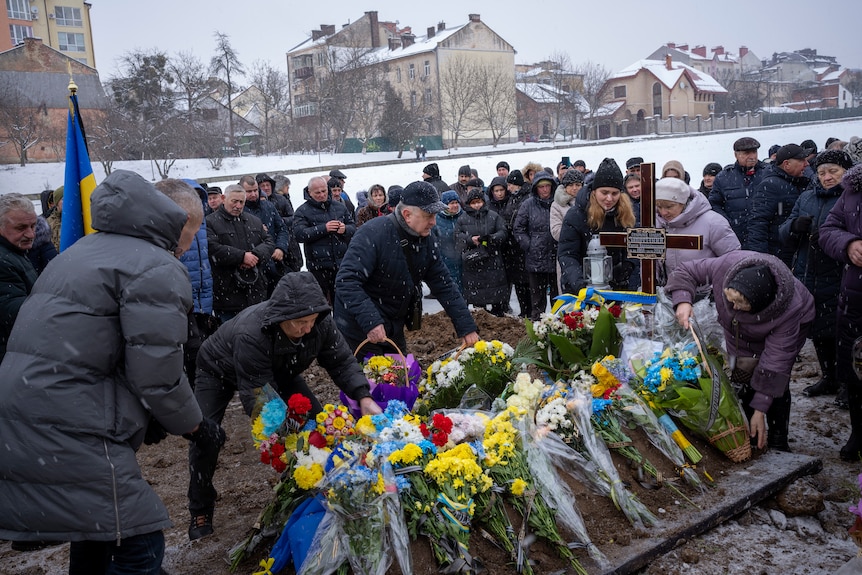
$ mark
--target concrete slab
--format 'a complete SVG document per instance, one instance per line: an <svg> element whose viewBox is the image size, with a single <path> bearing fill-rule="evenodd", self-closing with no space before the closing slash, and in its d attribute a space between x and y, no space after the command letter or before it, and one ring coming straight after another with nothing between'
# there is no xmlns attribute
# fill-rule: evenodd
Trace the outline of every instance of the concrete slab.
<svg viewBox="0 0 862 575"><path fill-rule="evenodd" d="M740 465L719 481L723 494L707 508L685 515L681 521L651 529L654 537L634 540L628 546L598 545L615 567L602 573L602 575L624 575L633 573L646 566L653 560L673 549L680 541L689 539L707 531L740 514L760 502L773 496L800 477L817 473L823 468L821 459L799 454L771 451L764 454L752 462Z"/></svg>

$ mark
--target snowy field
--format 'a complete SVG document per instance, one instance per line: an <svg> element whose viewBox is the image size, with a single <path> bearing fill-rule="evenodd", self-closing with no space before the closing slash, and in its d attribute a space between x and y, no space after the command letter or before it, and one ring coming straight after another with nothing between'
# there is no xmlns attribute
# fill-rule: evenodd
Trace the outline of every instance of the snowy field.
<svg viewBox="0 0 862 575"><path fill-rule="evenodd" d="M421 170L427 163L438 162L442 179L450 184L457 180L458 167L466 163L476 169L486 184L496 175L495 166L501 160L506 160L513 169L520 169L530 161L554 168L563 156L569 156L572 161L583 159L589 169L595 169L604 157L613 157L623 169L627 158L638 156L655 163L657 173L668 160L679 160L691 175L691 185L699 187L703 166L713 161L725 165L734 161L732 143L743 135L755 137L761 144L760 155L764 158L772 144L798 143L811 138L821 149L827 138L836 137L846 141L853 135L862 136L862 119L772 128L713 133L705 135L646 136L623 141L614 139L590 142L557 143L556 148L545 144L506 144L497 148L481 147L429 152L425 162L416 162L413 152L405 152L403 160L397 160L395 153L295 155L233 158L226 159L221 170L213 170L206 159L178 160L170 171L170 178L205 178L222 187L238 180L239 176L247 174L286 172L292 180L290 195L295 208L303 202L302 190L311 176L325 174L333 167L338 167L347 175L346 190L353 199L357 191L364 190L377 182L387 188L394 184L404 185L421 178ZM0 166L0 194L14 191L27 194L37 194L44 189L53 189L63 184L64 163L47 164L11 165ZM148 161L115 162L114 169L130 169L149 179L159 178ZM100 164L92 163L97 182L103 181L104 173ZM393 164L362 167L366 163L388 162Z"/></svg>

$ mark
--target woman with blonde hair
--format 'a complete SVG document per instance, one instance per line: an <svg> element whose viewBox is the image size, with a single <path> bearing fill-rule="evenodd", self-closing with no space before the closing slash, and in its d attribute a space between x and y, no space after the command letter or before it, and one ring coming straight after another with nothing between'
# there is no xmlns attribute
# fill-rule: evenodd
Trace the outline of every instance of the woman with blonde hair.
<svg viewBox="0 0 862 575"><path fill-rule="evenodd" d="M558 250L558 259L561 270L560 284L563 292L574 293L587 286L587 280L583 272L583 260L587 253L587 247L592 236L601 232L622 231L635 226L636 219L630 198L623 191L623 178L621 170L613 159L607 157L598 167L585 207L576 203L565 215L560 235ZM613 249L609 251L613 261L613 275L608 279L612 290L627 290L636 289L641 281L635 261L627 259L624 250Z"/></svg>

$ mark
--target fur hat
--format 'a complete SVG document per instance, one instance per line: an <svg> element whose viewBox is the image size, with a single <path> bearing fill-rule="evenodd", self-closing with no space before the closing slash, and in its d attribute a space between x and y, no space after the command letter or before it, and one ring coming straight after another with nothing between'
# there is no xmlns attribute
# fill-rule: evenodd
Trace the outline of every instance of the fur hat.
<svg viewBox="0 0 862 575"><path fill-rule="evenodd" d="M737 290L751 305L750 313L757 313L764 310L775 298L777 294L777 285L774 277L768 266L764 264L757 264L740 269L734 277L727 282L725 287Z"/></svg>
<svg viewBox="0 0 862 575"><path fill-rule="evenodd" d="M671 201L682 204L686 204L690 196L690 186L680 179L672 177L666 177L658 180L655 187L654 200L662 200Z"/></svg>
<svg viewBox="0 0 862 575"><path fill-rule="evenodd" d="M814 169L817 169L820 165L827 164L835 164L845 169L846 170L852 168L853 162L849 155L846 152L837 150L825 150L817 155L814 162Z"/></svg>
<svg viewBox="0 0 862 575"><path fill-rule="evenodd" d="M458 193L453 190L448 190L442 193L441 200L442 202L447 205L453 201L459 201Z"/></svg>
<svg viewBox="0 0 862 575"><path fill-rule="evenodd" d="M855 164L862 162L862 138L853 135L845 146L844 150Z"/></svg>
<svg viewBox="0 0 862 575"><path fill-rule="evenodd" d="M475 189L468 192L466 202L468 206L472 201L476 199L481 199L484 203L485 199L485 193L480 189Z"/></svg>
<svg viewBox="0 0 862 575"><path fill-rule="evenodd" d="M862 193L862 164L857 164L847 171L846 171L842 179L842 187L846 192L850 190L856 193Z"/></svg>
<svg viewBox="0 0 862 575"><path fill-rule="evenodd" d="M563 186L570 184L584 184L584 178L583 174L579 171L575 169L568 169L563 175L560 182Z"/></svg>
<svg viewBox="0 0 862 575"><path fill-rule="evenodd" d="M423 168L423 173L424 173L432 177L439 177L439 168L437 163L431 163Z"/></svg>
<svg viewBox="0 0 862 575"><path fill-rule="evenodd" d="M734 152L755 150L760 148L760 144L755 138L749 137L743 137L738 139L734 142L733 147Z"/></svg>
<svg viewBox="0 0 862 575"><path fill-rule="evenodd" d="M593 190L604 187L609 187L618 189L622 191L624 188L622 172L613 158L605 158L600 164L595 173L592 185Z"/></svg>
<svg viewBox="0 0 862 575"><path fill-rule="evenodd" d="M519 186L523 186L525 182L523 175L521 171L517 169L510 171L506 179L506 184L513 184Z"/></svg>

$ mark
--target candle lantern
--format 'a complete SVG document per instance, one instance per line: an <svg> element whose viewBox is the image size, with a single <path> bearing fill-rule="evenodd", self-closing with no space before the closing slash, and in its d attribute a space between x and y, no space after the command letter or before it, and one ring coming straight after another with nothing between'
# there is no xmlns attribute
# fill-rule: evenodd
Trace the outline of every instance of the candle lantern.
<svg viewBox="0 0 862 575"><path fill-rule="evenodd" d="M584 259L583 266L584 274L589 286L599 289L607 289L610 287L608 282L611 277L613 265L611 256L609 255L606 248L601 244L599 235L594 234L588 244L587 255Z"/></svg>

